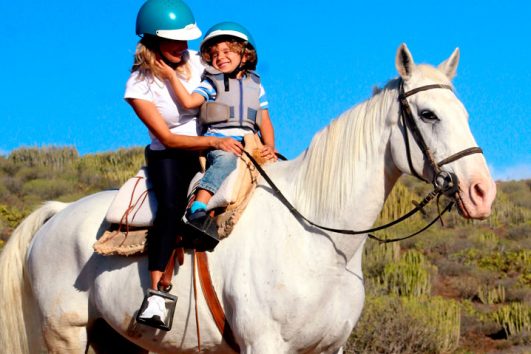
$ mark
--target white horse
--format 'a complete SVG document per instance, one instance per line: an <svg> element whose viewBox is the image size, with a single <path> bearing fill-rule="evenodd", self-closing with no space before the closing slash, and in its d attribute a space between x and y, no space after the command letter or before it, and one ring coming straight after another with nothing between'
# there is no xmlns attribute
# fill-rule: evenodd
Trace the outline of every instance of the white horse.
<svg viewBox="0 0 531 354"><path fill-rule="evenodd" d="M172 293L178 296L172 330L167 332L137 324L134 319L149 282L146 257L104 257L92 252L92 244L107 226L104 216L115 192L109 191L92 195L70 204L53 202L46 204L25 219L6 244L0 258L0 348L7 353L39 353L39 333L50 353L84 353L89 342L100 352L128 352L195 353L198 343L193 301L191 257L188 253L174 278ZM364 292L361 257L366 235L351 236L320 230L293 216L262 179L233 233L208 255L214 286L236 340L243 353L336 353L347 340L362 311ZM426 65L416 65L407 47L403 44L397 52L396 63L400 78L390 81L379 93L343 114L315 136L309 148L297 159L268 166L265 170L284 194L303 215L320 224L343 229L365 229L371 227L398 177L403 173L412 174L412 169L430 182L434 177L433 167L414 141L410 141L411 165L407 157L404 125L400 120L398 95L401 82L405 91L432 84L448 85L455 74L459 58L458 50L436 68ZM407 98L421 133L437 161L476 145L469 128L467 111L450 88L435 88L413 94ZM466 218L484 218L489 216L496 189L482 154L473 154L452 161L443 167L459 178L458 205L460 213ZM222 338L200 292L198 299L201 348L207 353L229 353L234 352Z"/></svg>

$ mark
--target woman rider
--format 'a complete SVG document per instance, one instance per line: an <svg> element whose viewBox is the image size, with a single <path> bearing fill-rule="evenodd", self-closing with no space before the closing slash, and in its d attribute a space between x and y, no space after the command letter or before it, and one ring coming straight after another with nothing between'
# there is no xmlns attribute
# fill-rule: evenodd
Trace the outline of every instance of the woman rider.
<svg viewBox="0 0 531 354"><path fill-rule="evenodd" d="M240 155L243 148L241 144L234 139L209 136L198 136L197 109L184 109L173 97L169 82L163 79L156 62L164 62L175 70L184 86L191 92L200 83L203 68L197 53L188 50L187 41L200 37L201 32L189 7L181 0L147 0L137 14L136 32L141 38L137 46L131 74L126 85L125 98L140 119L148 127L151 142L146 151L148 174L158 202L158 207L153 226L148 235L148 267L151 279L150 289L156 290L174 248L176 235L182 234L183 226L181 219L186 207L188 183L199 169L198 160L198 150L219 149ZM138 316L156 326L162 324L166 316L164 298L152 294L147 300L149 305Z"/></svg>

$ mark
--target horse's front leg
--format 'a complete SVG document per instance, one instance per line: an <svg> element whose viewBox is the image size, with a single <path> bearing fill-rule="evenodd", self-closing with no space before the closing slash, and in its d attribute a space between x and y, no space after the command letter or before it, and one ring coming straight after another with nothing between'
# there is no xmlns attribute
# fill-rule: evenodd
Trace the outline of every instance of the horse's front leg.
<svg viewBox="0 0 531 354"><path fill-rule="evenodd" d="M241 350L240 353L245 354L281 354L290 352L289 346L283 340L280 335L268 334L263 334L258 337L253 339L252 343L245 345L240 345Z"/></svg>
<svg viewBox="0 0 531 354"><path fill-rule="evenodd" d="M76 315L70 317L66 316L59 318L44 318L43 325L43 338L49 354L82 354L86 353L87 347L87 333L85 325L82 321L76 321Z"/></svg>

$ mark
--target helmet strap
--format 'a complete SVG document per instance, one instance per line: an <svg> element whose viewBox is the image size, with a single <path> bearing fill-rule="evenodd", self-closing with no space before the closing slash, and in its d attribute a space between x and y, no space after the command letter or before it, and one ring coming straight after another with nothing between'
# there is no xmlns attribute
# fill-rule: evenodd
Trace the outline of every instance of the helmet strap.
<svg viewBox="0 0 531 354"><path fill-rule="evenodd" d="M244 45L240 54L241 58L239 66L231 73L230 72L230 77L237 78L240 73L240 72L244 71L245 72L246 70L245 65L246 67L246 62L244 62L244 59L246 51L247 46L247 42L244 42Z"/></svg>

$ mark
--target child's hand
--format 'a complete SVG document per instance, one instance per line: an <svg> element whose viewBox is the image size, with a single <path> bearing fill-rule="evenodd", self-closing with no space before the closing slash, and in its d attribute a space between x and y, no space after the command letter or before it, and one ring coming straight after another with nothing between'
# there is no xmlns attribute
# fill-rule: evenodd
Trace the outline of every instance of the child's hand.
<svg viewBox="0 0 531 354"><path fill-rule="evenodd" d="M271 160L274 161L278 160L278 158L276 154L276 149L273 148L273 147L266 145L264 145L264 146L260 152L261 157L267 160Z"/></svg>
<svg viewBox="0 0 531 354"><path fill-rule="evenodd" d="M155 62L155 66L160 70L160 73L163 79L171 80L173 77L177 77L176 74L175 70L168 65L161 59L157 59Z"/></svg>

